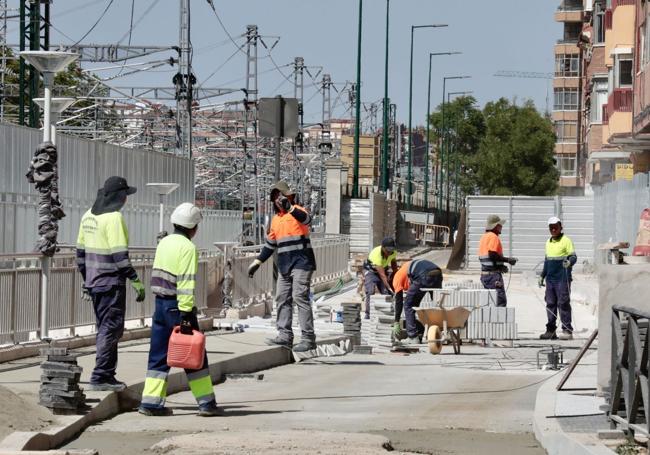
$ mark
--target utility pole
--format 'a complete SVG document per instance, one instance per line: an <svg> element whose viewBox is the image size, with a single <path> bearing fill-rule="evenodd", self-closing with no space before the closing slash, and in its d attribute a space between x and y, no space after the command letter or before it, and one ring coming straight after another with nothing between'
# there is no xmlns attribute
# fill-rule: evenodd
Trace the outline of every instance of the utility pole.
<svg viewBox="0 0 650 455"><path fill-rule="evenodd" d="M330 141L331 122L331 91L332 83L330 74L323 74L321 85L322 95L322 110L323 140L325 143L325 140Z"/></svg>
<svg viewBox="0 0 650 455"><path fill-rule="evenodd" d="M2 54L0 57L0 121L4 121L5 103L5 77L7 69L7 54L8 50L7 45L7 14L8 16L7 0L0 0L0 51Z"/></svg>
<svg viewBox="0 0 650 455"><path fill-rule="evenodd" d="M390 0L386 0L386 30L385 34L386 38L385 51L385 71L383 108L382 153L381 176L381 186L382 191L387 192L389 187L388 166L388 158L390 151L388 140L390 102L388 94L389 82L388 67L389 69L389 29L390 7Z"/></svg>
<svg viewBox="0 0 650 455"><path fill-rule="evenodd" d="M20 51L30 50L34 51L43 50L49 50L50 0L20 0L20 9L19 13L20 23ZM39 80L39 72L32 66L27 64L21 56L19 71L19 111L18 120L21 125L27 124L31 127L37 127L39 119L39 108L31 101L38 96ZM41 28L41 19L45 21ZM41 15L41 4L44 8Z"/></svg>
<svg viewBox="0 0 650 455"><path fill-rule="evenodd" d="M257 25L248 25L246 33L247 43L246 56L246 74L245 93L243 117L244 128L243 147L243 165L241 187L242 211L246 204L247 187L246 183L248 175L247 171L248 157L248 151L249 111L251 108L255 109L255 119L257 114L258 70L258 52L257 45L259 37ZM258 202L257 163L257 134L256 121L254 125L253 167L254 186L253 191L253 212L252 217L253 241L257 244L261 243L258 225Z"/></svg>
<svg viewBox="0 0 650 455"><path fill-rule="evenodd" d="M363 0L359 0L358 23L357 63L356 85L355 86L356 91L355 96L355 113L356 115L355 120L353 170L353 181L352 198L359 198L359 154L360 132L360 126L361 102L360 98L361 74L361 62L362 40L362 17Z"/></svg>
<svg viewBox="0 0 650 455"><path fill-rule="evenodd" d="M193 86L195 82L195 77L192 72L190 26L190 0L180 0L179 60L179 72L173 77L173 82L176 88L177 144L177 154L192 158L192 116Z"/></svg>

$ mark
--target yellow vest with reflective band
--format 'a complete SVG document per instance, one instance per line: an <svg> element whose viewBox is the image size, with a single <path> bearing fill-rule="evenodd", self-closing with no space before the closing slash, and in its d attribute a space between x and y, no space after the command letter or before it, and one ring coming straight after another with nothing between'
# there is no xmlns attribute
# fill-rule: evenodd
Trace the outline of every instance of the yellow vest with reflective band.
<svg viewBox="0 0 650 455"><path fill-rule="evenodd" d="M191 312L195 304L194 295L196 284L196 276L198 268L198 253L196 247L191 240L180 234L172 234L162 239L157 247L152 272L151 289L154 294L161 297L177 297L179 311Z"/></svg>
<svg viewBox="0 0 650 455"><path fill-rule="evenodd" d="M382 255L382 247L377 245L370 253L368 257L368 261L372 266L385 268L389 267L394 260L396 260L397 252L395 251L385 258Z"/></svg>
<svg viewBox="0 0 650 455"><path fill-rule="evenodd" d="M567 280L571 280L571 270L563 267L563 261L571 256L575 256L575 250L572 241L566 235L562 235L557 241L551 238L546 242L545 251L545 261L542 275L549 281L554 282Z"/></svg>
<svg viewBox="0 0 650 455"><path fill-rule="evenodd" d="M111 212L98 215L93 215L89 209L83 216L80 225L77 241L77 264L82 274L85 278L85 286L89 288L104 287L123 285L127 278L136 279L137 275L130 262L128 251L128 231L122 215L119 211Z"/></svg>

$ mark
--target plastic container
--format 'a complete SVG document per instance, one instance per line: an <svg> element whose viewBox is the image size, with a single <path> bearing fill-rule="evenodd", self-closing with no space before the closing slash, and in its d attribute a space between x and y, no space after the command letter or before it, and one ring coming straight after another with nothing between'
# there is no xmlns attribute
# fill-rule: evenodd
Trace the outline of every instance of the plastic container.
<svg viewBox="0 0 650 455"><path fill-rule="evenodd" d="M167 362L168 366L194 370L198 370L203 366L203 362L205 350L205 335L195 329L191 335L185 335L180 332L180 326L175 326L169 340L167 358Z"/></svg>

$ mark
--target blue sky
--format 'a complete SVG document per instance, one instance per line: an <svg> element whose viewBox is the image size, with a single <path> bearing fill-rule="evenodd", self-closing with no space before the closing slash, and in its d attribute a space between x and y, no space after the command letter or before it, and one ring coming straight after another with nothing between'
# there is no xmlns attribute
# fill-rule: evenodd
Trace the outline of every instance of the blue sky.
<svg viewBox="0 0 650 455"><path fill-rule="evenodd" d="M540 110L544 110L550 81L539 79L517 79L493 77L497 70L553 72L553 44L561 36L561 26L553 21L553 14L559 2L532 0L391 0L390 79L390 97L398 106L398 119L406 123L408 115L410 25L449 24L448 28L420 30L416 32L415 48L413 124L423 124L426 110L426 88L429 52L462 51L463 55L435 57L432 81L432 105L438 104L442 99L442 76L471 75L472 79L448 82L448 91L472 90L480 105L503 96L520 101L531 98ZM292 62L295 56L303 56L307 66L322 66L340 84L355 80L358 1L354 0L213 0L226 27L240 44L247 24L257 24L261 35L278 35L282 38L272 52L273 58L281 67ZM192 0L192 34L195 74L200 82L235 54L209 81L206 86L242 87L246 59L227 38L206 0ZM369 102L382 99L384 86L385 0L364 0L362 67L362 100ZM150 11L134 28L131 39L133 45L174 45L178 43L179 0L135 0L135 21L150 7ZM52 7L52 24L75 41L85 35L111 0L54 0ZM127 43L132 0L114 0L105 17L83 42L88 43ZM273 67L264 49L260 48L259 72L270 71L260 76L260 96L293 95L292 88ZM112 85L171 85L172 70L169 66L150 72L113 80ZM321 98L306 75L305 100L311 99L305 108L306 123L320 120ZM11 21L9 42L18 41L17 22ZM51 41L69 43L70 39L53 29ZM343 104L339 104L333 116L344 116ZM9 0L9 6L17 8L18 0ZM160 54L162 59L174 54ZM291 67L282 70L289 75ZM102 72L103 77L112 73Z"/></svg>

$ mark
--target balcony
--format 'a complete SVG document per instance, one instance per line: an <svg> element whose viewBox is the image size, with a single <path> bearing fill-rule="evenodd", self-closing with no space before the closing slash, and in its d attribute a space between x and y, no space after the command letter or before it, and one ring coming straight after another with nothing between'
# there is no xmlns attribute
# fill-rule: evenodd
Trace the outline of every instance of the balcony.
<svg viewBox="0 0 650 455"><path fill-rule="evenodd" d="M583 17L583 8L582 1L569 0L562 1L555 14L555 21L560 22L581 22Z"/></svg>
<svg viewBox="0 0 650 455"><path fill-rule="evenodd" d="M608 99L608 103L603 106L603 124L609 124L609 119L614 112L632 112L633 100L633 88L617 88L611 93Z"/></svg>
<svg viewBox="0 0 650 455"><path fill-rule="evenodd" d="M611 3L611 8L613 12L618 6L635 5L636 1L634 0L612 0Z"/></svg>

